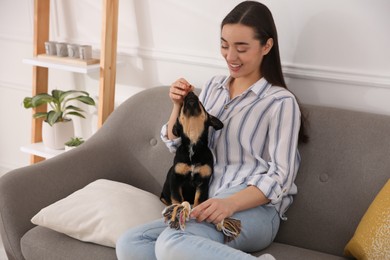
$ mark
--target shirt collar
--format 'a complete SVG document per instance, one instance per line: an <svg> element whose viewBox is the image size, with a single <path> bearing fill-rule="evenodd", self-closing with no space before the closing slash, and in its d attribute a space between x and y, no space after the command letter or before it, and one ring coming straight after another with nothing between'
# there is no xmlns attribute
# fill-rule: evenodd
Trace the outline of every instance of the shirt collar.
<svg viewBox="0 0 390 260"><path fill-rule="evenodd" d="M247 91L251 91L255 94L260 97L264 95L271 85L271 84L267 83L269 82L263 77L260 79L251 86ZM223 88L227 90L230 82L232 78L229 76L222 81L219 87L219 88Z"/></svg>
<svg viewBox="0 0 390 260"><path fill-rule="evenodd" d="M231 78L230 76L226 76L224 80L222 81L218 87L219 88L223 88L227 90L228 90L228 87L227 86L229 85Z"/></svg>

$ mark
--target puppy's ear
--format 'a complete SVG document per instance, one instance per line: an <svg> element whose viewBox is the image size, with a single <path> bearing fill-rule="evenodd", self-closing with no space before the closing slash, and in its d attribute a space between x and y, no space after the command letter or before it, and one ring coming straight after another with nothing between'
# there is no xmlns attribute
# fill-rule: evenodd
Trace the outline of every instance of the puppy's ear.
<svg viewBox="0 0 390 260"><path fill-rule="evenodd" d="M224 125L223 124L219 119L211 115L209 115L209 122L210 126L212 126L215 130L219 130L223 128Z"/></svg>

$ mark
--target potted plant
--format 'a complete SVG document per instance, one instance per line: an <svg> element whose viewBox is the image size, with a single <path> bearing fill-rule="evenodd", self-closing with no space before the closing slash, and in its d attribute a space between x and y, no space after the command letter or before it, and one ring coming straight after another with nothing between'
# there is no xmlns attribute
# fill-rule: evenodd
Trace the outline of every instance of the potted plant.
<svg viewBox="0 0 390 260"><path fill-rule="evenodd" d="M32 97L26 97L23 102L25 108L35 108L47 104L48 108L48 112L38 112L32 115L35 118L44 118L44 123L42 129L42 138L45 146L52 149L64 149L65 145L64 143L74 135L74 129L72 120L67 116L70 115L86 118L83 114L85 111L69 103L73 101L79 101L88 105L95 105L95 101L91 98L87 92L75 90L64 91L55 89L50 93L52 94L44 93L38 94Z"/></svg>
<svg viewBox="0 0 390 260"><path fill-rule="evenodd" d="M71 149L75 148L83 143L84 143L84 142L83 138L79 137L72 137L70 140L65 143L65 151L71 150Z"/></svg>

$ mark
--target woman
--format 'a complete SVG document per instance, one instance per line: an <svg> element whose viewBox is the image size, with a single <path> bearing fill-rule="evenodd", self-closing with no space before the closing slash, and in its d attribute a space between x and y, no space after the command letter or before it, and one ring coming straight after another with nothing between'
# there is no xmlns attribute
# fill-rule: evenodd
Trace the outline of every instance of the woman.
<svg viewBox="0 0 390 260"><path fill-rule="evenodd" d="M287 90L282 74L279 54L277 34L272 15L266 6L260 3L252 1L245 1L236 6L224 19L221 26L221 53L228 65L230 76L218 76L211 79L204 87L199 97L208 112L217 117L224 123L224 129L217 131L210 129L210 147L215 158L214 175L210 184L209 199L194 208L184 231L171 229L161 220L129 230L117 242L117 254L120 259L257 259L248 253L259 251L271 244L279 228L280 219L285 219L285 212L292 202L292 196L298 192L294 182L300 161L297 146L301 123L299 106L293 94ZM178 115L184 98L194 88L184 79L179 79L171 85L169 96L173 103L173 109L168 122L162 129L162 138L172 152L181 141L172 133L172 128ZM215 229L214 223L218 223L229 216L241 220L242 228L240 236L231 242L224 244L223 234ZM258 257L262 259L275 259L269 254Z"/></svg>

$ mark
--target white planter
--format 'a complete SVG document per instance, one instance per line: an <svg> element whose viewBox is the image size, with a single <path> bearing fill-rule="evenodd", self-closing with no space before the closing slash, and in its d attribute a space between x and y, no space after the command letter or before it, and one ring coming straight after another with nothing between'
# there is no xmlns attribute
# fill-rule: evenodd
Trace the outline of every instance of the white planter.
<svg viewBox="0 0 390 260"><path fill-rule="evenodd" d="M67 121L61 122L56 123L51 126L47 123L43 122L42 130L42 134L43 144L47 147L51 149L53 149L60 150L65 148L65 142L67 142L70 138L74 136L74 128L72 119Z"/></svg>
<svg viewBox="0 0 390 260"><path fill-rule="evenodd" d="M75 146L69 146L65 145L65 151L69 151L77 147Z"/></svg>

